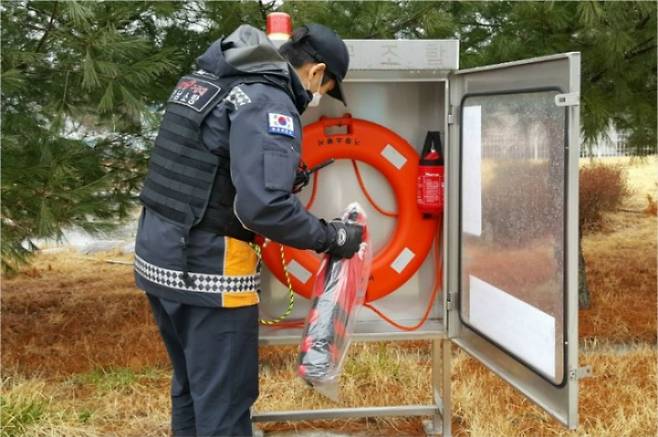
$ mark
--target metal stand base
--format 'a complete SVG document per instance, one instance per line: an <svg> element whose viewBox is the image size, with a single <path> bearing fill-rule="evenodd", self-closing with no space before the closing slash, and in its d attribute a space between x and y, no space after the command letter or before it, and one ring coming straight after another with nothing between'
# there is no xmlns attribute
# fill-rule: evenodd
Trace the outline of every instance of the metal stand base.
<svg viewBox="0 0 658 437"><path fill-rule="evenodd" d="M428 405L410 405L408 406L372 407L344 408L321 409L309 410L298 410L282 411L258 414L252 416L252 422L274 422L293 421L316 420L344 418L379 417L431 416L440 414L436 406Z"/></svg>
<svg viewBox="0 0 658 437"><path fill-rule="evenodd" d="M423 425L424 432L427 437L438 437L442 435L442 425L437 428L434 424L432 420L424 420L423 423L422 421Z"/></svg>
<svg viewBox="0 0 658 437"><path fill-rule="evenodd" d="M434 405L403 405L380 407L341 408L325 409L279 411L273 412L260 412L252 416L252 422L277 422L348 418L371 417L430 416L430 420L422 421L426 436L434 436L451 437L451 402L450 395L451 353L450 342L442 333L436 332L430 338L432 342L431 358L432 362L432 386ZM293 334L292 338L260 338L264 344L282 344L292 339L291 343L297 343L300 339ZM355 335L354 341L364 341L382 340L382 338L368 336L363 333Z"/></svg>

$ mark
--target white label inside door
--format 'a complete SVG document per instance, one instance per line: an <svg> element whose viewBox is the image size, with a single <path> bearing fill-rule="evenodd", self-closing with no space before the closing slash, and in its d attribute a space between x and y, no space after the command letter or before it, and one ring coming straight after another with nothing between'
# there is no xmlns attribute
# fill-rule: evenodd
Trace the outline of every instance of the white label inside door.
<svg viewBox="0 0 658 437"><path fill-rule="evenodd" d="M463 231L476 236L480 236L482 232L482 197L481 174L482 158L481 160L482 140L482 126L481 106L468 106L463 108L462 149L463 156L462 197L463 208L462 212L463 222Z"/></svg>
<svg viewBox="0 0 658 437"><path fill-rule="evenodd" d="M469 275L469 304L470 308L469 319L469 324L490 339L524 361L552 378L555 377L556 358L555 318L531 305L474 276Z"/></svg>

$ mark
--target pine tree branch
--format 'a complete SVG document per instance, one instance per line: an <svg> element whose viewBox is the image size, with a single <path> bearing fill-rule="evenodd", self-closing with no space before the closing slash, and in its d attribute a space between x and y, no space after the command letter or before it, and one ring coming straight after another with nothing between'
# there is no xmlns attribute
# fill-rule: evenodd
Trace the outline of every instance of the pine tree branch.
<svg viewBox="0 0 658 437"><path fill-rule="evenodd" d="M460 21L457 23L461 26L467 26L482 27L486 27L490 29L495 29L497 26L493 24L486 23L482 23L476 20L472 21Z"/></svg>
<svg viewBox="0 0 658 437"><path fill-rule="evenodd" d="M45 32L46 30L46 28L40 26L34 23L25 23L22 25L26 28L40 32Z"/></svg>
<svg viewBox="0 0 658 437"><path fill-rule="evenodd" d="M640 30L640 29L644 28L649 21L652 16L653 15L648 14L640 21L636 27L636 30Z"/></svg>
<svg viewBox="0 0 658 437"><path fill-rule="evenodd" d="M49 22L47 27L35 50L38 53L41 49L47 38L49 33L53 26L55 17L57 13L59 3L55 2L53 6Z"/></svg>
<svg viewBox="0 0 658 437"><path fill-rule="evenodd" d="M634 51L651 42L655 39L655 36L651 36L644 41L638 44L632 49L629 51L632 53Z"/></svg>
<svg viewBox="0 0 658 437"><path fill-rule="evenodd" d="M436 5L430 4L430 6L422 9L417 13L400 23L396 26L390 30L391 34L394 35L407 26L415 21L424 14L432 9ZM374 38L375 34L371 32L365 39L369 39Z"/></svg>
<svg viewBox="0 0 658 437"><path fill-rule="evenodd" d="M27 10L34 12L38 14L42 14L43 12L44 11L35 8L29 4L26 7Z"/></svg>
<svg viewBox="0 0 658 437"><path fill-rule="evenodd" d="M259 7L259 11L261 15L263 20L265 21L269 12L273 9L273 3L272 3L268 6L265 5L262 0L258 0Z"/></svg>
<svg viewBox="0 0 658 437"><path fill-rule="evenodd" d="M651 37L646 40L642 42L632 49L624 56L623 60L626 61L630 60L640 55L657 48L656 44L643 48L640 47L651 42L655 39L655 37ZM589 83L595 83L599 81L608 70L607 68L592 76Z"/></svg>
<svg viewBox="0 0 658 437"><path fill-rule="evenodd" d="M628 56L625 57L625 60L629 60L637 56L645 53L652 50L656 49L658 47L655 43L654 45L652 45L637 51Z"/></svg>
<svg viewBox="0 0 658 437"><path fill-rule="evenodd" d="M65 105L66 101L67 89L68 91L69 75L70 71L67 71L65 76L65 80L63 93L62 98L62 107Z"/></svg>

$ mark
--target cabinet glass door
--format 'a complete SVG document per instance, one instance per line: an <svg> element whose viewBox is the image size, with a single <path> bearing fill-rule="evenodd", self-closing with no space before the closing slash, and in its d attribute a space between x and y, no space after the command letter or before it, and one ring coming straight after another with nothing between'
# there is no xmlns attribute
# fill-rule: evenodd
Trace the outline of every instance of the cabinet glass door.
<svg viewBox="0 0 658 437"><path fill-rule="evenodd" d="M579 106L578 106L580 54L570 53L457 72L450 80L450 101L455 121L451 127L451 152L449 183L449 267L448 287L456 297L449 316L449 334L455 342L564 423L574 427L577 423L577 281L577 197Z"/></svg>

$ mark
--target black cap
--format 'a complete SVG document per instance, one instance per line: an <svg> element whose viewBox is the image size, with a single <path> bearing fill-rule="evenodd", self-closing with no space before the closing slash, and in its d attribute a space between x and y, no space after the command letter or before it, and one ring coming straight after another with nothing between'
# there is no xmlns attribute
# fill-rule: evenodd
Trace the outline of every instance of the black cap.
<svg viewBox="0 0 658 437"><path fill-rule="evenodd" d="M335 80L335 87L327 93L347 105L341 84L347 73L349 65L349 54L346 45L336 32L325 26L313 23L305 25L295 31L293 35L293 43L306 42L302 46L313 58L322 63L326 64L327 70Z"/></svg>

